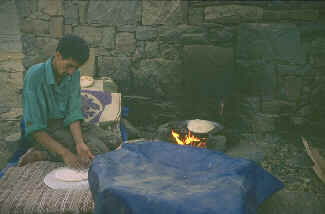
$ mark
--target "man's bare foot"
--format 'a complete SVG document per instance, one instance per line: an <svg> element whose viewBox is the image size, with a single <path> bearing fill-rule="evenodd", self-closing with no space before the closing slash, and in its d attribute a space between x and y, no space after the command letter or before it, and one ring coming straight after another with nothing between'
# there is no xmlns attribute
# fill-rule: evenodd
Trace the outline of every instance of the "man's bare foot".
<svg viewBox="0 0 325 214"><path fill-rule="evenodd" d="M47 152L45 151L40 151L33 149L35 148L30 148L25 154L21 156L18 162L17 166L23 166L29 163L34 163L32 162L47 160Z"/></svg>

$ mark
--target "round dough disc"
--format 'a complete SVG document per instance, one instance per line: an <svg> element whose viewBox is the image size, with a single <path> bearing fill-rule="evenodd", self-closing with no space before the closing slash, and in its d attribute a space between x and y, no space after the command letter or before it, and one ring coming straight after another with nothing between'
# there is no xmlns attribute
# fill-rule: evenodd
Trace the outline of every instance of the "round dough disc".
<svg viewBox="0 0 325 214"><path fill-rule="evenodd" d="M63 181L77 182L88 179L88 171L84 170L85 171L78 171L73 169L67 168L60 168L62 169L58 169L55 174L56 179Z"/></svg>
<svg viewBox="0 0 325 214"><path fill-rule="evenodd" d="M92 86L94 82L94 79L90 76L81 76L80 79L80 84L81 88L86 88Z"/></svg>
<svg viewBox="0 0 325 214"><path fill-rule="evenodd" d="M187 127L188 129L189 130L195 133L206 133L210 131L215 128L215 125L211 122L206 120L194 119L196 120L192 120L188 121Z"/></svg>

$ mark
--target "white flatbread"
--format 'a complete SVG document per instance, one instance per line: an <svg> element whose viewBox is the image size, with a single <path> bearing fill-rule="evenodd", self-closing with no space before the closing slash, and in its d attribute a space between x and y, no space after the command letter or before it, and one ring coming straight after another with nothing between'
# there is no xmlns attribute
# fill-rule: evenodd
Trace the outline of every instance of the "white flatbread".
<svg viewBox="0 0 325 214"><path fill-rule="evenodd" d="M80 79L80 84L81 88L86 88L92 86L94 82L94 79L90 76L81 76Z"/></svg>
<svg viewBox="0 0 325 214"><path fill-rule="evenodd" d="M194 119L196 120L192 120L188 121L187 126L188 130L189 130L195 133L206 133L210 131L215 128L215 127L214 123L211 122L206 120Z"/></svg>
<svg viewBox="0 0 325 214"><path fill-rule="evenodd" d="M56 171L55 174L56 179L63 181L70 182L78 182L83 180L87 180L88 178L88 170L86 170L80 171L69 168L63 167L65 168L61 168Z"/></svg>

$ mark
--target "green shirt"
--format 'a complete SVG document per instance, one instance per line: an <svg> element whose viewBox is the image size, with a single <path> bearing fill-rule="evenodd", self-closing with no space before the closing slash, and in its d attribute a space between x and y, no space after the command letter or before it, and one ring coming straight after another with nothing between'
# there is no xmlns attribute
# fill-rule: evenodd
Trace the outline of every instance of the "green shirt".
<svg viewBox="0 0 325 214"><path fill-rule="evenodd" d="M59 85L55 82L54 75L51 64L52 56L44 63L37 64L31 67L28 70L25 76L24 81L22 100L23 104L23 114L25 125L25 136L29 135L34 131L46 129L47 125L49 119L64 119L64 126L67 126L77 120L82 120L83 116L81 108L81 103L80 74L78 70L75 70L71 76L67 76L62 79Z"/></svg>

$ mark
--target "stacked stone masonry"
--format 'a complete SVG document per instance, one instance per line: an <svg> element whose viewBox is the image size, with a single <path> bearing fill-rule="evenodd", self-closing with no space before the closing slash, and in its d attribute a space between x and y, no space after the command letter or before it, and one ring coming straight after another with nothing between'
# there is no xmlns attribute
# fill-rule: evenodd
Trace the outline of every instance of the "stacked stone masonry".
<svg viewBox="0 0 325 214"><path fill-rule="evenodd" d="M253 117L242 115L249 121L257 121L261 123L257 131L269 132L274 130L276 119L282 114L290 114L296 124L309 110L302 110L313 93L314 84L319 84L324 77L325 42L324 35L325 4L321 2L275 2L189 1L176 0L170 1L138 0L132 1L60 0L7 0L0 4L0 8L10 5L15 7L18 22L12 25L19 25L19 34L21 42L15 50L24 54L22 61L25 70L33 64L43 61L54 53L58 39L63 35L71 33L80 35L89 42L91 49L91 59L88 66L82 72L89 75L100 77L110 76L115 80L124 94L140 94L144 96L158 96L166 98L174 95L179 97L185 75L201 76L228 73L232 76L241 79L238 83L228 78L224 85L237 84L236 91L244 100L241 104L249 106L251 112L259 112ZM6 70L6 63L1 65L0 80L12 76L21 80L22 76ZM282 109L294 109L295 114L286 111ZM13 87L20 89L21 84L15 83ZM250 102L257 99L255 106ZM0 47L3 52L6 47Z"/></svg>

